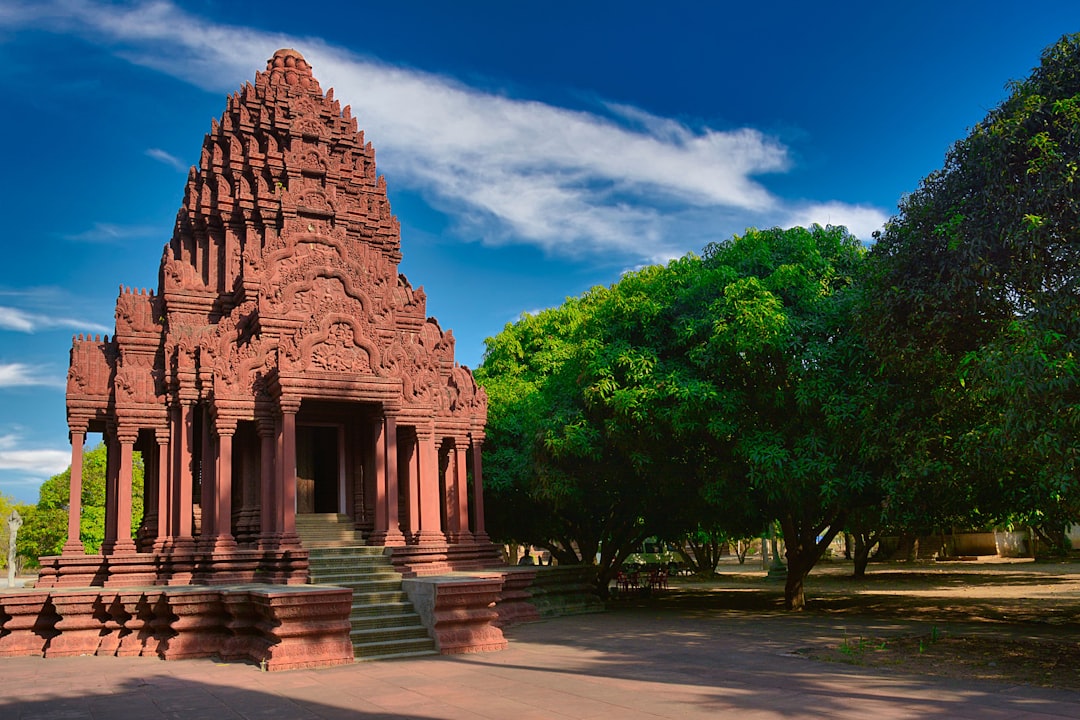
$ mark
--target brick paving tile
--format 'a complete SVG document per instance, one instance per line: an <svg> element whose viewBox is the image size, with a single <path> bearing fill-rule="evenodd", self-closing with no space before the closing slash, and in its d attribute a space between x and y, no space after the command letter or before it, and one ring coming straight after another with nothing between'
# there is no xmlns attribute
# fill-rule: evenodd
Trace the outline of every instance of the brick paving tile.
<svg viewBox="0 0 1080 720"><path fill-rule="evenodd" d="M903 629L903 624L845 618L843 628L825 617L708 616L676 610L639 613L622 611L533 623L508 630L510 649L498 653L365 663L322 670L263 673L250 664L231 664L202 660L164 662L151 658L0 658L0 717L4 720L199 720L338 720L452 720L470 718L497 720L642 720L735 717L739 720L821 718L891 720L901 718L996 720L1003 718L1061 719L1080 717L1080 694L1035 688L890 675L889 671L821 664L791 655L791 650L851 633L873 632L884 626Z"/></svg>

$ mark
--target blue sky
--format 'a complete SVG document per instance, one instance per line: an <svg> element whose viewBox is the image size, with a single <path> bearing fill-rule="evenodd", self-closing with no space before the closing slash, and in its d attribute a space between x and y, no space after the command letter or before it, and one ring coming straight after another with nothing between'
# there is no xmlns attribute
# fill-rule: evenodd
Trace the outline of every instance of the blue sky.
<svg viewBox="0 0 1080 720"><path fill-rule="evenodd" d="M0 240L6 257L0 265L0 493L34 503L40 481L68 466L63 387L72 333L111 332L118 285L156 288L158 264L180 203L187 169L198 161L203 136L224 109L225 96L250 80L278 47L294 47L306 55L323 87L352 108L377 154L402 231L403 273L428 292L428 311L455 332L458 361L474 368L482 359L483 341L524 312L552 306L597 284L611 284L624 270L682 255L751 226L842 223L867 240L925 175L940 166L946 148L1004 98L1006 81L1027 76L1045 46L1080 27L1080 4L1074 2L715 2L317 2L210 0L111 3L86 0L5 0L0 6L0 129L5 139L5 172L0 173Z"/></svg>

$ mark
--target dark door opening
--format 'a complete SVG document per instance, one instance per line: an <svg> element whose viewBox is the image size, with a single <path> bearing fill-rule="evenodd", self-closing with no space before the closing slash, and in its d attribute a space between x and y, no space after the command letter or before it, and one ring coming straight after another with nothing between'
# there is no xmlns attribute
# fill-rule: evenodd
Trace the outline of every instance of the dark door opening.
<svg viewBox="0 0 1080 720"><path fill-rule="evenodd" d="M339 467L338 428L333 426L299 426L296 431L297 443L297 513L335 513L339 511L338 499Z"/></svg>

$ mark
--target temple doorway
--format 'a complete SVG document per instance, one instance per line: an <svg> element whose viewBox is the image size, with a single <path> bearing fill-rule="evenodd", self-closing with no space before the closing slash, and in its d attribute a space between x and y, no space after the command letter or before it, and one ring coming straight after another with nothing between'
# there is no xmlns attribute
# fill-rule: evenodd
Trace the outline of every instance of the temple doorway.
<svg viewBox="0 0 1080 720"><path fill-rule="evenodd" d="M342 486L344 479L340 425L313 425L309 426L298 426L296 431L297 473L297 513L341 513Z"/></svg>

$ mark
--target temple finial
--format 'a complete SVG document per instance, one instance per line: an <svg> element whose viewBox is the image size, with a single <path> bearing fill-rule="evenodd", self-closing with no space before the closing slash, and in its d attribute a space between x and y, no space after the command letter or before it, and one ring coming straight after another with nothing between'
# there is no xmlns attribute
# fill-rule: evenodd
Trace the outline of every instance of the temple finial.
<svg viewBox="0 0 1080 720"><path fill-rule="evenodd" d="M308 84L313 78L312 69L301 53L291 48L284 48L276 51L273 56L267 62L267 71L270 76L271 82L282 81L289 85Z"/></svg>

